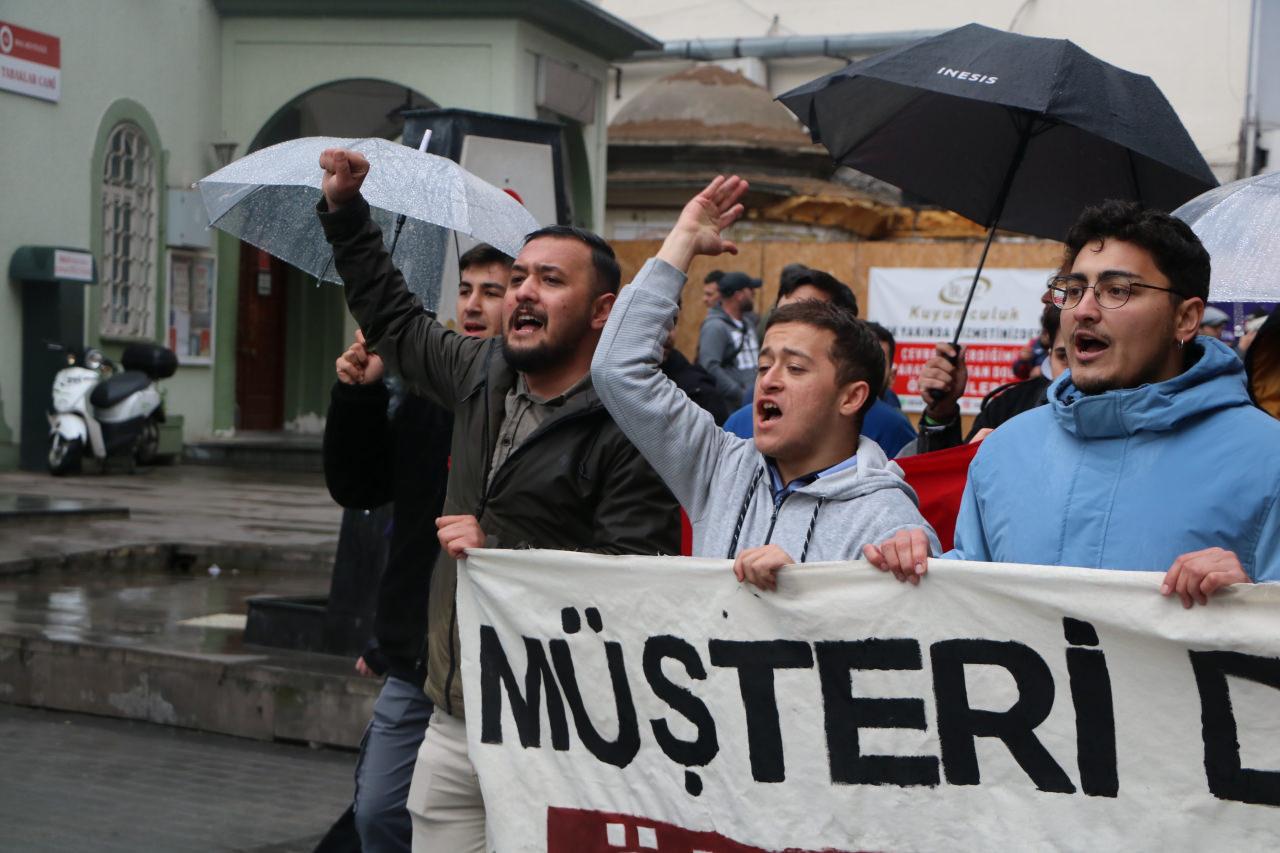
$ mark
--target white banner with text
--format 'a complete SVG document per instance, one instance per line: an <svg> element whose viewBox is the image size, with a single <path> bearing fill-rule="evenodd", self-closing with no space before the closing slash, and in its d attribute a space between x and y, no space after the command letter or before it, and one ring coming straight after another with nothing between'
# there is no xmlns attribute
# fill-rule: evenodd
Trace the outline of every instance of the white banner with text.
<svg viewBox="0 0 1280 853"><path fill-rule="evenodd" d="M920 411L923 405L916 379L927 360L935 355L935 344L951 341L973 279L973 268L892 268L874 267L870 269L867 318L883 324L896 338L894 390L906 411ZM1041 299L1052 271L1048 269L985 268L981 274L960 339L969 376L965 394L959 402L964 414L976 414L985 395L999 386L1016 380L1011 368L1023 348L1040 333L1040 319L1044 306Z"/></svg>
<svg viewBox="0 0 1280 853"><path fill-rule="evenodd" d="M484 793L491 851L661 851L665 853L973 849L1268 849L1280 834L1280 585L1233 587L1192 611L1158 593L1161 574L935 561L919 587L904 585L860 562L784 568L773 594L735 582L728 561L481 550L461 562L457 599L469 748Z"/></svg>

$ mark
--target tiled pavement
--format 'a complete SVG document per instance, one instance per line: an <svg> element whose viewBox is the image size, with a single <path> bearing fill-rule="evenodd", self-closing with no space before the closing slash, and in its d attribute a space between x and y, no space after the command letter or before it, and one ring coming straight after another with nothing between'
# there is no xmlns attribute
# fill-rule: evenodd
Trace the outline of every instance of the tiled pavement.
<svg viewBox="0 0 1280 853"><path fill-rule="evenodd" d="M0 851L120 851L158 853L186 851L255 851L261 853L309 851L351 800L354 753L262 742L181 730L159 725L0 705Z"/></svg>

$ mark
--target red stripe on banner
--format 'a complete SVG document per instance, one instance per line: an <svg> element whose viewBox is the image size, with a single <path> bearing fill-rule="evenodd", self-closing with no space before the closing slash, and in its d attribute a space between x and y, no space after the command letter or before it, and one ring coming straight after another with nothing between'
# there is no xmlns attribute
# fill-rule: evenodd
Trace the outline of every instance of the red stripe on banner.
<svg viewBox="0 0 1280 853"><path fill-rule="evenodd" d="M709 853L772 853L766 849L737 842L717 832L690 830L671 824L636 816L590 810L549 807L547 813L547 853L618 853L644 850L659 853L689 853L694 850ZM784 853L819 853L788 846ZM835 848L824 848L823 853L846 853Z"/></svg>

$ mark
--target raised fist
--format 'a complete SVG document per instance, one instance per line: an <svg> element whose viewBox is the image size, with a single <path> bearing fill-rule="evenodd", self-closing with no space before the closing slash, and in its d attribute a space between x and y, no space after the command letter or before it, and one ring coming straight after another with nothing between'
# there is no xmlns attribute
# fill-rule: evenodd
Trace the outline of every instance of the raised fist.
<svg viewBox="0 0 1280 853"><path fill-rule="evenodd" d="M369 171L369 162L363 155L355 151L337 148L323 150L318 163L325 173L322 182L322 190L330 211L334 211L351 202L358 195L362 184Z"/></svg>

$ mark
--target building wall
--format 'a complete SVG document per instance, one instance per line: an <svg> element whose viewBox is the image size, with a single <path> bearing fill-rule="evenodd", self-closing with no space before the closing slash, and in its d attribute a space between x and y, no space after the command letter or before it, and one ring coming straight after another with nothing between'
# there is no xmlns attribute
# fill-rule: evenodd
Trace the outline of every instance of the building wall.
<svg viewBox="0 0 1280 853"><path fill-rule="evenodd" d="M1212 168L1222 180L1234 179L1245 99L1251 0L1131 0L972 0L963 4L941 0L901 0L891 3L870 0L714 0L693 4L680 0L601 0L600 6L662 40L860 33L951 28L972 22L1034 36L1070 39L1086 50L1122 68L1151 76L1168 98ZM839 60L819 59L775 61L754 70L747 59L745 72L777 94L844 65ZM663 62L623 64L622 98L608 98L611 115L647 84L688 64Z"/></svg>
<svg viewBox="0 0 1280 853"><path fill-rule="evenodd" d="M165 189L184 189L218 167L210 144L233 140L241 157L273 115L297 96L334 81L369 77L407 86L443 105L536 118L536 55L546 54L575 66L599 82L598 121L578 129L587 157L584 221L603 222L606 137L605 108L607 64L599 58L516 20L220 18L210 0L59 0L7 0L0 18L62 39L62 96L56 105L0 91L0 130L11 165L0 179L6 203L0 211L0 262L6 262L20 244L57 245L99 250L101 221L96 191L105 136L116 119L133 119L146 129L156 149L159 237L154 269L156 340L163 334ZM184 367L163 384L169 412L184 416L187 441L234 426L238 250L238 242L220 234L214 240L218 269L214 364ZM318 331L304 342L304 360L322 365L301 379L297 369L287 389L287 418L299 425L322 411L335 353L327 352L352 332L337 290L298 299L296 322L315 322ZM0 469L16 464L21 400L21 299L17 284L0 284ZM86 309L89 340L96 343L100 297L91 290Z"/></svg>
<svg viewBox="0 0 1280 853"><path fill-rule="evenodd" d="M511 83L516 102L512 114L540 119L536 108L537 56L549 56L570 64L597 82L595 120L587 125L570 124L565 134L576 133L581 136L588 162L587 175L589 187L585 189L591 205L588 211L574 210L579 224L600 230L604 221L607 156L607 93L609 86L609 67L607 62L527 24L519 23L517 50ZM524 108L528 113L514 112Z"/></svg>
<svg viewBox="0 0 1280 853"><path fill-rule="evenodd" d="M51 3L34 0L6 0L0 18L61 38L61 100L51 103L0 91L0 132L9 166L3 170L4 205L0 206L0 263L6 264L17 246L32 244L89 248L94 244L92 195L103 165L93 158L104 116L123 102L132 102L153 123L167 169L157 174L163 217L163 188L188 184L209 171L208 142L213 139L220 109L218 19L207 0L119 0L109 3L79 0ZM0 288L0 469L16 463L20 399L21 299L17 284L7 280ZM185 406L198 417L207 417L211 406L197 388L209 385L209 368L187 367L167 383L172 407ZM97 316L85 311L92 329ZM195 390L189 395L179 387L185 385Z"/></svg>
<svg viewBox="0 0 1280 853"><path fill-rule="evenodd" d="M608 67L602 60L522 22L486 20L359 20L231 18L224 22L222 39L223 137L237 142L243 155L275 113L296 97L320 86L353 77L380 79L408 87L441 105L539 119L536 103L537 56L546 55L571 64L599 81L597 122L568 132L580 134L588 154L589 209L576 212L581 220L600 221L603 215L606 136L604 93ZM284 407L286 428L310 431L318 429L327 404L333 360L353 333L339 291L320 290L291 275ZM235 353L229 347L220 357L213 429L224 430L233 427ZM233 306L237 297L235 276L223 280L220 301ZM234 243L219 258L223 270L237 269L238 250Z"/></svg>

